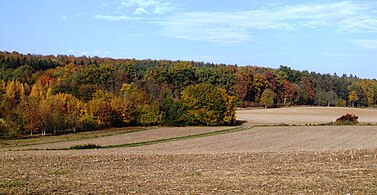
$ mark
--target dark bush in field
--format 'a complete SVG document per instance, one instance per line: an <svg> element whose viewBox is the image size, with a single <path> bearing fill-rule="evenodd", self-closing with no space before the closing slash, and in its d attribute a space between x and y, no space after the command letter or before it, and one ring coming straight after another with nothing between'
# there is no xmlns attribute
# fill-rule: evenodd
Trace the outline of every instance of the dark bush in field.
<svg viewBox="0 0 377 195"><path fill-rule="evenodd" d="M351 114L347 113L336 120L336 124L341 125L350 125L357 124L358 122L358 116Z"/></svg>
<svg viewBox="0 0 377 195"><path fill-rule="evenodd" d="M78 145L72 146L68 149L74 149L72 150L79 149L90 149L101 148L103 147L98 145L92 144L88 144L84 145Z"/></svg>

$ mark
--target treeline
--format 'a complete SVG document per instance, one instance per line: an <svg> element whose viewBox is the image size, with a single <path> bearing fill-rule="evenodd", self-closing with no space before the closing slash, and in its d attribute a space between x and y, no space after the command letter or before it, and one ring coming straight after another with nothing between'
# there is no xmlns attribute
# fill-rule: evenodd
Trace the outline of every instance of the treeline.
<svg viewBox="0 0 377 195"><path fill-rule="evenodd" d="M278 69L274 69L251 66L240 67L229 65L193 62L154 60L117 59L93 57L78 57L62 55L55 56L25 55L15 52L0 52L0 128L3 136L37 133L56 133L69 130L73 131L88 130L114 126L141 125L231 125L235 123L235 107L261 106L270 107L301 105L336 106L350 106L365 107L377 105L377 81L342 75L319 74L312 72L292 70L288 67L282 66Z"/></svg>

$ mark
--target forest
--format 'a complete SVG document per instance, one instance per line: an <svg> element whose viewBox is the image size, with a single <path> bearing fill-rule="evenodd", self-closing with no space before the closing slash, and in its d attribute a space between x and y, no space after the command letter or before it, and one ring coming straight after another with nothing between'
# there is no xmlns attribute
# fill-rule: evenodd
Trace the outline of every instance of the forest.
<svg viewBox="0 0 377 195"><path fill-rule="evenodd" d="M286 66L281 66L277 69L254 66L242 66L186 61L119 59L65 55L38 55L4 51L0 53L0 137L40 134L52 134L93 130L111 127L160 125L173 126L201 125L206 126L234 125L236 121L235 114L237 107L277 107L303 105L313 106L368 107L373 107L377 105L377 79L364 79L351 75L321 74L314 72L294 70Z"/></svg>

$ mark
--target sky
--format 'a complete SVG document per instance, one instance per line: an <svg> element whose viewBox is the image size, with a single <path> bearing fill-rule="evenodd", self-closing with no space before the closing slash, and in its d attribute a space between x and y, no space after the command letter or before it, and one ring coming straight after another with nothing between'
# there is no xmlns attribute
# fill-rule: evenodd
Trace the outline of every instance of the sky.
<svg viewBox="0 0 377 195"><path fill-rule="evenodd" d="M35 0L31 1L19 0L0 0L0 17L2 18L0 34L0 50L36 54L63 54L79 56L94 56L120 58L186 60L231 64L240 66L249 65L277 68L281 65L292 67L293 69L313 71L322 73L355 75L362 78L377 78L377 0L356 0L352 1L332 0L303 1L293 0L131 0L115 0L111 1L99 0Z"/></svg>

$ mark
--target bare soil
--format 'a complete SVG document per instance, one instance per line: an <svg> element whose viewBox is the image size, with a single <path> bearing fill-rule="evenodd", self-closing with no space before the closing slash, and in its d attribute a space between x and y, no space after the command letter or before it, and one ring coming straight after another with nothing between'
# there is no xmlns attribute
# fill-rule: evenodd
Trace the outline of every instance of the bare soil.
<svg viewBox="0 0 377 195"><path fill-rule="evenodd" d="M130 148L118 148L85 150L27 151L0 150L0 194L377 194L377 126L279 126L275 127L251 127L241 131L218 135ZM284 123L311 123L332 121L349 111L359 116L361 121L374 122L376 114L374 110L323 108L292 108L290 109L275 110L244 110L237 113L238 118L246 121L245 126L251 126L257 123L261 124L280 123L281 117L286 117ZM67 147L73 145L92 143L102 145L109 145L130 143L216 131L224 127L199 128L159 128L143 131L94 139L32 146L39 148Z"/></svg>
<svg viewBox="0 0 377 195"><path fill-rule="evenodd" d="M7 150L12 149L12 150L27 149L49 149L66 148L77 145L94 144L102 146L114 145L118 145L122 144L142 142L176 137L185 136L204 133L222 130L232 127L156 127L150 129L129 133L125 133L116 135L108 136L97 138L60 142L44 144L34 145L23 147L19 147L7 148Z"/></svg>
<svg viewBox="0 0 377 195"><path fill-rule="evenodd" d="M104 150L97 150L98 153L87 153L83 151L64 151L24 152L0 153L0 193L7 194L377 194L377 150L356 150L312 152L314 151L268 153L264 152L254 153L183 154L160 155L156 154L146 155L135 155Z"/></svg>
<svg viewBox="0 0 377 195"><path fill-rule="evenodd" d="M359 122L366 123L377 123L377 109L364 109L354 108L332 107L291 107L287 108L267 109L246 109L237 111L237 119L241 121L246 122L244 125L266 124L319 124L324 123L335 122L337 118L343 115L348 113L357 115L359 118Z"/></svg>
<svg viewBox="0 0 377 195"><path fill-rule="evenodd" d="M362 149L373 149L377 148L377 126L289 126L285 127L257 127L238 132L186 140L132 148L121 149L129 153L146 154L175 154L179 153L184 154L223 153L264 152L277 152L321 151L328 150L332 151Z"/></svg>

